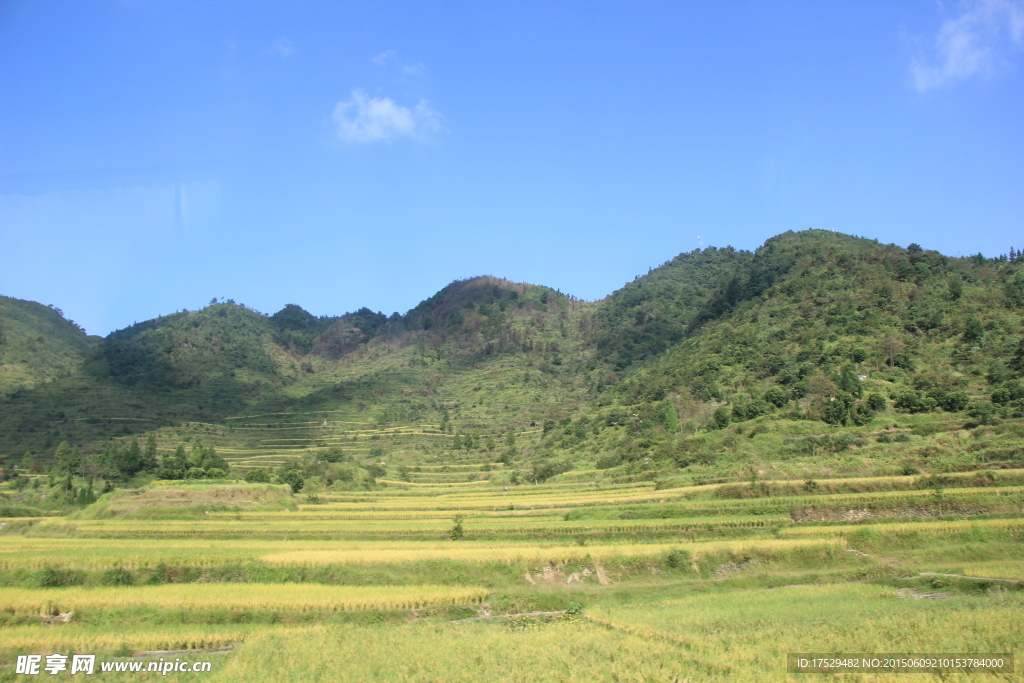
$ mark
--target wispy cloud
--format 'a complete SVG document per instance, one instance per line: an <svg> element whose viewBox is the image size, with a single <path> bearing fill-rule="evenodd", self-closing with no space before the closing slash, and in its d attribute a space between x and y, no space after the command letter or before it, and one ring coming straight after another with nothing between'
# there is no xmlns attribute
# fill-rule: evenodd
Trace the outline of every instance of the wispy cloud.
<svg viewBox="0 0 1024 683"><path fill-rule="evenodd" d="M400 105L389 98L371 98L363 90L353 90L351 100L340 102L336 105L332 116L339 140L348 143L369 143L393 140L405 137L416 139L424 139L441 130L441 115L424 99L410 109Z"/></svg>
<svg viewBox="0 0 1024 683"><path fill-rule="evenodd" d="M977 76L989 76L1003 64L1006 43L1017 49L1024 48L1024 0L971 0L963 6L963 12L958 16L944 21L935 40L935 53L932 59L916 58L911 62L910 69L914 87L922 92Z"/></svg>
<svg viewBox="0 0 1024 683"><path fill-rule="evenodd" d="M389 67L393 66L397 68L403 78L409 76L424 76L426 69L424 64L418 62L414 63L408 63L400 60L396 51L392 50L387 50L372 58L372 63L379 67Z"/></svg>
<svg viewBox="0 0 1024 683"><path fill-rule="evenodd" d="M388 50L372 58L373 63L378 66L385 66L398 60L397 53L393 50Z"/></svg>
<svg viewBox="0 0 1024 683"><path fill-rule="evenodd" d="M296 51L289 38L285 37L280 37L273 41L273 42L265 52L268 54L276 55L286 59L294 55Z"/></svg>

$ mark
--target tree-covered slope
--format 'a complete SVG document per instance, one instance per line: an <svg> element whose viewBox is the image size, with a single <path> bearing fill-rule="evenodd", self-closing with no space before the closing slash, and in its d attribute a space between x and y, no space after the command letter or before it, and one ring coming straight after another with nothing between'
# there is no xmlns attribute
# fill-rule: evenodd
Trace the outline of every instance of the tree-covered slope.
<svg viewBox="0 0 1024 683"><path fill-rule="evenodd" d="M950 258L912 244L908 249L824 231L787 233L771 239L719 286L673 348L637 366L562 430L549 436L549 448L605 460L606 466L624 462L686 467L759 450L752 439L738 443L724 432L791 430L820 436L848 431L851 443L862 443L865 435L919 415L967 426L1021 418L1024 411L1024 263L1018 253L1009 258ZM778 453L759 453L759 458L785 457ZM1024 448L1008 456L1024 459Z"/></svg>
<svg viewBox="0 0 1024 683"><path fill-rule="evenodd" d="M753 257L750 252L711 247L681 254L615 292L605 300L596 315L593 337L601 358L620 369L625 368L668 349L683 339L689 329L727 279L734 278Z"/></svg>
<svg viewBox="0 0 1024 683"><path fill-rule="evenodd" d="M858 444L906 419L968 425L1021 419L1024 303L1024 264L1015 252L1008 258L950 258L914 245L906 248L830 232L814 230L775 236L753 253L720 248L682 254L599 302L583 302L544 287L485 277L456 281L402 316L364 310L320 319L292 304L270 317L227 302L146 322L108 336L74 375L18 393L0 415L0 454L50 453L62 439L87 451L106 450L106 439L158 431L161 441L202 436L247 457L280 457L314 446L342 445L357 458L374 453L411 467L477 448L540 479L566 469L622 467L623 476L683 476L756 458L783 460L810 444ZM375 429L382 442L368 447L355 439ZM736 441L736 433L789 435ZM865 448L866 462L890 456Z"/></svg>
<svg viewBox="0 0 1024 683"><path fill-rule="evenodd" d="M240 411L250 404L276 395L280 387L302 373L295 359L274 340L275 328L265 316L244 307L221 302L196 312L187 311L146 321L115 332L94 344L89 354L67 373L44 385L23 389L8 399L0 413L0 449L8 455L21 456L26 449L38 455L51 454L60 441L68 441L88 450L105 449L104 441L115 436L136 434L186 420L217 420Z"/></svg>
<svg viewBox="0 0 1024 683"><path fill-rule="evenodd" d="M549 289L485 276L454 282L404 316L386 316L365 309L335 317L317 319L293 303L270 317L230 302L213 303L199 311L186 311L146 321L113 333L100 343L75 373L42 390L23 392L0 418L0 453L51 452L62 439L89 449L103 448L102 440L189 421L216 422L227 417L271 411L297 416L314 410L351 413L351 419L389 425L406 419L453 420L452 429L478 429L496 405L508 413L509 423L537 421L559 404L561 413L579 404L589 377L576 371L592 355L584 342L592 306ZM517 412L527 387L532 407L529 413Z"/></svg>
<svg viewBox="0 0 1024 683"><path fill-rule="evenodd" d="M776 236L756 252L749 266L738 271L705 307L690 338L638 376L648 385L687 387L697 398L710 399L745 393L753 401L773 386L784 388L792 399L804 399L813 394L863 393L842 376L845 369L859 376L881 376L902 386L921 390L969 388L981 392L1019 376L1017 350L1022 339L1024 262L974 257L955 259L912 245L907 249L823 231L808 231Z"/></svg>
<svg viewBox="0 0 1024 683"><path fill-rule="evenodd" d="M274 338L277 329L266 316L245 307L229 303L216 303L198 311L187 311L150 320L110 334L85 364L86 371L99 378L109 378L120 385L154 391L164 391L200 387L205 384L228 384L237 392L280 378L284 363Z"/></svg>
<svg viewBox="0 0 1024 683"><path fill-rule="evenodd" d="M100 338L90 337L74 323L64 318L61 311L35 302L0 296L0 397L74 371Z"/></svg>

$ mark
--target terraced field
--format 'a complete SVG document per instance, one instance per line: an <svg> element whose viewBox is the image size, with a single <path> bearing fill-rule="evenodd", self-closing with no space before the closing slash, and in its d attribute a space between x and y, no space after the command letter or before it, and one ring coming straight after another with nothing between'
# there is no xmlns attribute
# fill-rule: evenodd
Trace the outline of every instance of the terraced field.
<svg viewBox="0 0 1024 683"><path fill-rule="evenodd" d="M317 503L275 485L159 483L142 492L115 492L70 518L7 518L0 532L0 654L4 680L18 680L11 667L19 653L92 652L108 659L177 648L214 661L210 680L508 680L813 680L786 671L787 652L1020 652L1024 641L1024 471L1002 470L980 483L971 473L949 476L939 488L920 476L731 483L658 489L654 484L579 477L512 487L456 480L480 472L481 463L420 468L421 481L399 481L380 490L317 495ZM919 675L887 674L884 680L920 680ZM294 653L316 650L318 665ZM967 680L967 675L951 673L944 680ZM1024 680L1019 671L998 680ZM517 652L513 667L502 653Z"/></svg>

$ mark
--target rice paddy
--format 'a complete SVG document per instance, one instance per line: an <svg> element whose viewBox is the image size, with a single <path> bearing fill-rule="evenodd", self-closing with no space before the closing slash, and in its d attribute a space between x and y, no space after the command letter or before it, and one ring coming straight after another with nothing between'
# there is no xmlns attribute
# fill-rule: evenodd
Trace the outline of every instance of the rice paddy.
<svg viewBox="0 0 1024 683"><path fill-rule="evenodd" d="M312 501L272 486L166 485L100 502L71 518L7 518L0 534L0 677L24 653L91 652L121 655L168 649L233 648L217 662L208 680L619 681L817 680L786 672L787 651L876 652L1019 652L1024 641L1024 590L1008 579L1024 579L1024 492L1017 471L1006 471L979 487L975 476L957 475L930 489L914 476L787 482L720 484L658 489L653 484L574 481L503 489L484 481L397 482L385 490L325 494ZM885 681L921 680L919 675L886 674ZM493 618L538 610L558 615ZM999 680L1024 680L1017 672Z"/></svg>
<svg viewBox="0 0 1024 683"><path fill-rule="evenodd" d="M282 610L291 611L328 611L419 609L427 606L476 603L481 601L489 594L485 588L438 586L398 586L376 587L330 586L310 584L262 584L257 589L247 584L180 584L158 586L39 589L7 588L0 597L0 610L15 614L41 614L48 610L58 613L80 610L107 610L141 606L168 609L220 609L258 611Z"/></svg>

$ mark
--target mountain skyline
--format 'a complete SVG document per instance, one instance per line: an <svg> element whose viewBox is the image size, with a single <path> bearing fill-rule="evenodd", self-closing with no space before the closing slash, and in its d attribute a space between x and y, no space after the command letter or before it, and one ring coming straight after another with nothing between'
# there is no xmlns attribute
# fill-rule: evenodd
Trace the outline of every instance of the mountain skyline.
<svg viewBox="0 0 1024 683"><path fill-rule="evenodd" d="M5 410L0 422L0 448L49 453L62 438L95 449L113 438L152 431L171 433L192 422L225 426L252 413L279 414L317 425L331 415L384 428L440 423L492 435L562 422L621 426L624 413L651 425L674 424L644 442L649 450L678 430L714 429L716 422L795 419L859 425L875 419L874 409L863 413L858 375L870 376L878 407L890 400L913 411L948 406L951 411L1000 409L1008 417L1015 414L1024 344L1019 333L1024 294L1023 257L1015 250L1000 257L951 258L916 244L900 247L825 230L778 234L755 251L713 248L681 253L597 302L586 302L548 288L486 276L454 281L403 314L386 315L364 308L338 316L315 316L293 303L270 316L229 300L140 322L102 338L90 337L43 305L2 298L0 354ZM524 457L547 459L566 443L553 437L523 453ZM317 431L305 429L292 446L317 443ZM622 443L605 444L608 453L641 451ZM721 400L734 407L711 414Z"/></svg>
<svg viewBox="0 0 1024 683"><path fill-rule="evenodd" d="M58 306L91 333L100 335L175 310L200 308L216 295L272 312L293 301L319 316L366 307L389 314L415 307L418 294L479 273L544 284L587 300L599 299L673 254L708 245L750 250L786 230L831 229L906 246L918 242L952 256L1006 253L1021 232L1024 198L1021 0L972 0L943 6L924 0L897 3L673 2L616 3L296 2L285 4L12 0L0 14L0 176L0 292Z"/></svg>
<svg viewBox="0 0 1024 683"><path fill-rule="evenodd" d="M215 296L208 300L203 300L191 307L185 306L166 312L159 312L147 319L161 318L176 313L200 310L204 307L213 303L237 303L268 317L285 310L290 306L298 306L318 318L334 318L354 313L364 309L387 316L406 315L422 304L423 300L415 302L404 311L396 310L401 307L384 306L376 308L355 302L354 306L341 312L336 309L327 308L324 312L312 313L297 300L283 303L277 308L272 310L264 310L257 306L244 303L241 296ZM81 328L86 335L101 338L138 324L137 316L130 322L101 334L87 329L56 303L46 303L47 307L56 311L69 322ZM518 284L548 287L548 285L535 282L517 281L492 273L479 273L454 278L447 281L437 292L452 284L482 278L493 278ZM569 291L563 291L556 287L550 287L553 291L584 302L596 303L606 299L622 288L642 277L643 273L639 273L618 287L603 294L599 294L591 298L580 297ZM988 258L994 257L999 258L1011 253L1017 253L1015 244L1010 244L1006 250L983 255L980 251L972 253L957 251L955 257L973 256L979 254ZM725 250L734 249L733 245L718 246L705 244L702 237L699 246L691 251L698 252L706 248ZM43 303L37 300L11 296L4 291L0 295L32 303ZM647 266L646 274L668 262L664 261L658 264ZM739 248L743 251L754 251L763 244L757 244L751 249ZM889 246L900 247L896 243L888 242ZM842 235L841 231L829 231ZM886 243L875 238L875 242ZM128 316L133 317L129 311ZM873 239L865 237L861 239Z"/></svg>

